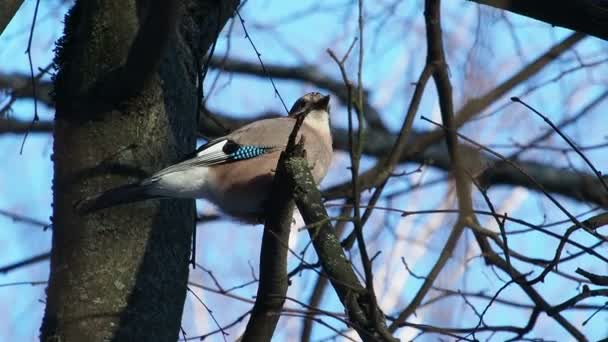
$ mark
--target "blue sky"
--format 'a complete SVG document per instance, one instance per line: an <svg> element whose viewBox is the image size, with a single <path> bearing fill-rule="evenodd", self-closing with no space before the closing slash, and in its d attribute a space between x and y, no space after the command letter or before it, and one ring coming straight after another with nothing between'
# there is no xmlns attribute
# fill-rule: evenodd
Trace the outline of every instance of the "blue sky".
<svg viewBox="0 0 608 342"><path fill-rule="evenodd" d="M571 32L508 13L504 19L498 12L479 8L468 1L446 1L443 10L444 37L456 107L494 87ZM606 59L606 43L589 37L538 74L484 111L493 115L463 126L462 133L484 144L524 143L548 128L543 121L519 105L510 103L509 96L525 96L526 101L556 121L576 113L606 88L606 65L566 73L562 78L528 94L528 90L584 63ZM298 3L270 1L249 1L240 12L265 64L313 65L321 72L340 80L340 72L325 50L330 48L341 57L357 35L356 8L345 1ZM425 61L422 1L401 1L391 10L389 0L366 5L365 56L363 83L370 92L370 102L381 111L385 124L393 133L399 129L416 80ZM370 255L382 250L375 272L379 298L387 314L393 314L408 303L422 282L407 275L399 259L403 256L416 274L426 274L435 261L456 216L423 215L404 218L378 209L369 223ZM52 136L41 134L30 134L20 155L23 135L2 134L0 140L4 168L0 168L0 209L48 222L51 214ZM220 221L199 226L199 263L210 269L226 288L252 280L250 266L257 272L261 227L242 226L230 221ZM255 77L221 74L207 105L235 116L251 118L269 109L280 112L282 107L268 80ZM0 340L36 341L44 307L44 286L20 285L0 288L0 307L6 319L0 320ZM492 295L504 283L476 256L474 240L469 232L442 273L436 285ZM50 249L51 232L35 225L15 221L0 214L0 266ZM493 187L488 194L511 216L538 223L558 221L566 217L545 198L524 188ZM35 1L26 2L0 39L0 73L29 72L25 52ZM61 35L63 15L69 5L41 1L31 53L36 68L46 67L52 59L54 41ZM413 322L446 326L472 326L478 322L474 312L458 297L420 312ZM453 207L453 193L443 184L392 198L379 204L412 210ZM602 105L565 131L579 146L606 142L608 131ZM215 54L256 61L256 56L238 21L227 24L218 42ZM221 324L230 323L251 305L205 291L195 290ZM558 241L537 233L511 235L508 243L518 251L537 257L550 257ZM189 336L198 336L216 328L207 311L189 294L182 323ZM555 305L580 291L578 284L552 274L535 288ZM580 325L593 311L574 311L564 315L593 341L607 336L606 311L597 315L585 326ZM530 311L495 304L484 317L487 324L525 324ZM527 152L523 158L589 171L577 156L540 151ZM0 284L48 279L48 261L0 276ZM550 318L542 314L535 330L527 336L566 341L570 336ZM276 80L277 87L288 106L304 92L321 89L300 82ZM389 182L388 192L446 175L426 166L421 173ZM347 179L349 162L345 154L337 152L329 176L322 185L335 184ZM440 121L440 117L433 83L429 83L418 114ZM307 298L315 282L310 272L295 278L288 295L302 300ZM608 268L590 256L562 265L559 270L570 273L577 267L604 274ZM298 337L301 318L285 318L280 320L277 338L284 340ZM16 102L9 116L27 121L33 117L33 101L21 100ZM337 101L333 103L332 123L341 128L346 126L346 111ZM524 303L531 303L519 288L510 285L500 296ZM326 292L323 309L343 312L332 290ZM607 163L604 149L586 151L586 155L599 167ZM572 213L588 212L589 206L557 196ZM191 281L214 287L208 275L200 269L191 272ZM305 232L293 233L291 246L299 252L308 241ZM357 50L346 63L350 79L356 80ZM234 292L239 296L250 299L257 289L255 283ZM52 119L54 111L39 104L40 119ZM580 243L590 244L596 241L584 233L574 233ZM332 335L330 330L318 326L313 337L320 338ZM206 78L207 94L218 72L212 69ZM416 119L414 127L423 131L432 129L429 123ZM199 212L216 212L208 203L198 201ZM416 330L401 329L401 338L415 337ZM548 142L557 147L568 146L556 137ZM514 260L514 266L525 272L533 269ZM482 310L488 301L472 300L473 305ZM485 210L482 198L475 194L475 205ZM373 166L375 159L363 159L364 168ZM484 216L482 224L494 228L493 221ZM602 298L584 301L588 304L604 304ZM397 170L414 170L418 165L407 164ZM312 262L317 257L309 250L304 258ZM568 223L550 228L563 233ZM436 340L437 335L425 335L418 340ZM230 331L235 338L243 326ZM298 259L290 258L290 267L297 265ZM338 213L334 200L331 213ZM501 340L505 335L498 334L493 340ZM506 154L514 149L497 149ZM221 340L218 334L209 340ZM603 246L598 252L607 253Z"/></svg>

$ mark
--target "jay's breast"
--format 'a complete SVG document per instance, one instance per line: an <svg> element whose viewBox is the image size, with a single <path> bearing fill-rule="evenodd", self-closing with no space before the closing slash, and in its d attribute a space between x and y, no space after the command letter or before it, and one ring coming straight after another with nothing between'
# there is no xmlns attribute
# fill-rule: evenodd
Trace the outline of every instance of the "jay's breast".
<svg viewBox="0 0 608 342"><path fill-rule="evenodd" d="M264 206L271 192L276 168L281 151L274 151L255 158L224 164L209 167L209 185L207 198L225 212L235 217L248 222L253 222L262 217ZM331 158L331 152L317 151L317 153L307 153L307 158L312 170L315 181L319 182L324 177Z"/></svg>
<svg viewBox="0 0 608 342"><path fill-rule="evenodd" d="M256 158L230 163L210 167L211 186L209 199L217 205L224 211L234 216L242 218L247 218L253 215L261 215L263 212L263 206L271 190L273 179L280 152L276 151Z"/></svg>

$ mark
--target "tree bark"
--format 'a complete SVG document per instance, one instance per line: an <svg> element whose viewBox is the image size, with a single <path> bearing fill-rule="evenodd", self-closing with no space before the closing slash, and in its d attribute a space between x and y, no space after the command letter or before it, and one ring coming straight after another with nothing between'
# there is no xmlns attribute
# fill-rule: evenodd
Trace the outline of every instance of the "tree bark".
<svg viewBox="0 0 608 342"><path fill-rule="evenodd" d="M55 62L58 68L54 81L56 109L54 137L53 234L50 277L47 292L47 305L41 329L41 341L175 341L178 335L186 291L191 236L195 220L194 202L190 200L173 200L149 201L110 209L86 216L78 216L73 209L74 204L85 197L109 188L136 180L175 161L194 147L197 104L197 60L209 47L239 2L178 1L176 22L166 22L166 39L150 40L159 54L150 56L132 49L141 48L142 28L151 17L150 12L171 5L160 1L98 1L77 1L65 20L65 34L60 42ZM142 88L125 90L129 95L118 99L93 90L106 89L123 77L141 77L131 84ZM145 61L149 70L137 70L134 76L122 65L133 65L132 55L136 58L158 58L158 61ZM109 77L119 70L118 78Z"/></svg>

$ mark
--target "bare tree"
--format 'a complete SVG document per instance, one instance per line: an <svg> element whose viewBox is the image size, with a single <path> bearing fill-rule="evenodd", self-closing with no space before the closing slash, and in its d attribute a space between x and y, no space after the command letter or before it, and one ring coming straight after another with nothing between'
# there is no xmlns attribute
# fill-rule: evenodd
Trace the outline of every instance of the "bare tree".
<svg viewBox="0 0 608 342"><path fill-rule="evenodd" d="M8 94L0 106L4 115L19 101L35 101L55 109L55 120L39 119L37 110L31 123L8 115L0 116L0 134L53 134L53 216L48 224L6 209L1 214L17 222L52 227L52 248L0 268L5 273L50 259L50 273L41 340L177 340L187 291L200 304L195 311L213 322L207 332L182 330L181 340L210 338L251 341L280 339L391 341L429 336L458 340L538 338L588 340L607 336L598 315L608 312L604 301L580 302L608 296L605 253L608 198L608 180L603 174L606 129L596 112L606 107L606 48L599 42L608 37L604 24L608 8L602 1L466 1L473 24L463 35L461 8L435 0L417 3L400 1L332 3L317 1L276 19L259 20L240 13L251 10L263 17L263 3L184 1L76 2L68 13L53 65L28 73L0 73L0 86ZM75 214L72 207L83 197L142 177L175 161L193 149L198 134L211 139L246 123L234 109L265 96L285 97L284 87L291 84L329 91L334 97L336 123L332 129L336 154L333 185L318 191L294 136L279 163L263 229L257 232L254 265L235 265L238 257L224 250L218 263L197 262L196 255L206 257L211 234L199 238L199 250L190 250L193 228L221 224L222 215L194 210L193 201L179 200L147 201L84 217ZM332 37L320 37L321 28L306 42L282 38L284 27L328 13L344 20L344 29ZM522 21L508 12L527 16L543 27L558 26L573 30L535 46L534 38L517 33ZM235 102L231 82L252 77L268 88L239 88ZM272 38L299 63L288 63L272 55ZM397 81L382 63L408 59ZM300 211L306 235L290 229L294 206ZM496 48L510 51L511 60L501 65L492 60ZM7 18L0 17L0 35L19 4L13 2ZM243 313L209 303L240 303ZM555 83L562 87L559 100L543 102L543 96L556 96ZM236 274L237 285L225 286L228 270ZM257 117L284 115L277 109L258 112ZM508 47L490 41L492 34L510 41ZM383 60L396 46L401 50L398 58ZM309 46L324 43L312 56ZM559 327L560 332L547 332L544 326ZM198 264L189 279L188 264ZM590 134L581 134L575 128L584 127ZM503 24L500 35L490 31Z"/></svg>

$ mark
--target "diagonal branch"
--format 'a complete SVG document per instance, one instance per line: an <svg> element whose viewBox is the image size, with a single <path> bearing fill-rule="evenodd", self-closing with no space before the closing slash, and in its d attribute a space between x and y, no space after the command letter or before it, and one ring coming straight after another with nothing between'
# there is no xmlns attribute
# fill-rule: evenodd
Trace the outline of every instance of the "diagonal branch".
<svg viewBox="0 0 608 342"><path fill-rule="evenodd" d="M481 4L512 12L545 22L553 26L559 26L589 34L604 40L608 40L608 26L604 23L608 22L608 5L605 1L589 0L536 0L532 1L520 0L469 0Z"/></svg>
<svg viewBox="0 0 608 342"><path fill-rule="evenodd" d="M46 252L30 257L23 260L16 262L0 267L0 274L5 274L9 272L23 267L32 265L41 262L48 260L50 257L51 252Z"/></svg>
<svg viewBox="0 0 608 342"><path fill-rule="evenodd" d="M387 336L388 332L382 333L375 330L378 326L385 329L385 322L372 322L369 314L370 302L366 290L360 283L340 245L338 238L335 233L326 210L322 203L321 196L311 175L306 160L302 158L292 158L286 164L287 175L294 183L294 198L297 206L303 218L314 247L322 266L347 313L349 320L363 341L382 341L382 334Z"/></svg>
<svg viewBox="0 0 608 342"><path fill-rule="evenodd" d="M4 30L16 13L19 8L23 2L23 0L6 0L0 2L0 38Z"/></svg>

